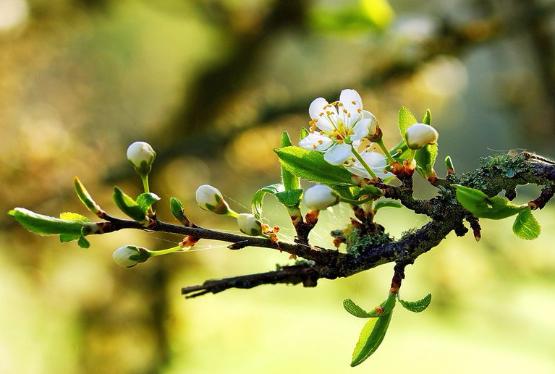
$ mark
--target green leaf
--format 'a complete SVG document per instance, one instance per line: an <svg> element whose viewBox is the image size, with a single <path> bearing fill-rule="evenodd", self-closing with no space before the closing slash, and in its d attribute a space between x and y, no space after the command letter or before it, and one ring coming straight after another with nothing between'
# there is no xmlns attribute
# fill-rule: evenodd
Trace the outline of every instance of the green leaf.
<svg viewBox="0 0 555 374"><path fill-rule="evenodd" d="M508 199L499 196L489 197L481 191L476 189L460 185L453 185L456 189L456 196L459 203L474 215L479 218L502 219L517 214L527 207L525 206L518 206L511 203Z"/></svg>
<svg viewBox="0 0 555 374"><path fill-rule="evenodd" d="M275 193L276 198L278 199L280 203L287 207L291 208L292 207L296 207L299 205L303 191L302 189L296 189L294 190L288 190Z"/></svg>
<svg viewBox="0 0 555 374"><path fill-rule="evenodd" d="M299 140L301 140L307 136L309 135L309 131L308 129L303 127L304 128L301 128L299 136Z"/></svg>
<svg viewBox="0 0 555 374"><path fill-rule="evenodd" d="M190 223L185 214L183 206L180 200L175 197L170 197L170 209L173 216L180 222L185 225L189 225Z"/></svg>
<svg viewBox="0 0 555 374"><path fill-rule="evenodd" d="M422 148L416 151L415 155L415 159L417 164L416 169L424 178L427 178L434 174L434 167L438 152L438 147L437 143L433 144L429 144Z"/></svg>
<svg viewBox="0 0 555 374"><path fill-rule="evenodd" d="M160 201L160 197L153 193L149 192L147 193L143 193L138 196L136 200L137 205L141 208L144 213L145 214L152 205L158 201Z"/></svg>
<svg viewBox="0 0 555 374"><path fill-rule="evenodd" d="M288 171L282 166L281 169L281 180L284 187L286 191L295 190L300 189L300 179L292 174L292 173ZM292 146L291 140L287 131L283 131L281 135L280 147L285 147Z"/></svg>
<svg viewBox="0 0 555 374"><path fill-rule="evenodd" d="M427 109L422 121L422 123L429 125L431 125L431 119L432 119L431 115L431 111L428 109Z"/></svg>
<svg viewBox="0 0 555 374"><path fill-rule="evenodd" d="M450 156L448 154L445 158L445 164L448 171L451 170L453 173L455 169L453 162Z"/></svg>
<svg viewBox="0 0 555 374"><path fill-rule="evenodd" d="M400 132L402 139L405 139L405 135L407 130L410 126L415 124L418 122L415 117L408 108L402 106L399 111L398 119L398 123Z"/></svg>
<svg viewBox="0 0 555 374"><path fill-rule="evenodd" d="M311 151L295 146L290 146L281 148L275 150L280 160L282 167L294 175L301 178L312 181L331 185L338 184L342 184L353 185L351 174L345 169L341 167L332 165L326 162L322 153L315 151Z"/></svg>
<svg viewBox="0 0 555 374"><path fill-rule="evenodd" d="M60 234L60 242L64 243L66 242L70 242L76 240L77 240L82 236L79 234Z"/></svg>
<svg viewBox="0 0 555 374"><path fill-rule="evenodd" d="M433 295L429 294L423 298L419 300L412 302L407 301L403 300L398 296L400 295L397 296L399 301L403 307L410 311L417 313L424 311L430 304L431 302L432 296Z"/></svg>
<svg viewBox="0 0 555 374"><path fill-rule="evenodd" d="M345 299L343 302L344 309L349 313L354 316L360 318L374 318L378 317L384 313L378 313L376 309L370 312L367 311L363 309L358 305L350 299Z"/></svg>
<svg viewBox="0 0 555 374"><path fill-rule="evenodd" d="M390 207L399 208L403 207L401 203L395 200L385 199L381 199L376 202L374 206L374 211L376 212L380 209L386 207Z"/></svg>
<svg viewBox="0 0 555 374"><path fill-rule="evenodd" d="M270 194L274 195L280 192L284 191L284 186L281 184L273 184L261 188L254 194L251 203L251 209L256 218L259 219L262 217L262 210L263 200L266 194Z"/></svg>
<svg viewBox="0 0 555 374"><path fill-rule="evenodd" d="M85 223L78 221L70 221L57 218L36 213L24 208L16 208L7 212L11 216L26 229L31 232L41 235L57 235L55 234L81 235L81 231Z"/></svg>
<svg viewBox="0 0 555 374"><path fill-rule="evenodd" d="M90 247L90 243L89 242L84 236L80 236L78 240L78 243L79 247L84 248L88 248Z"/></svg>
<svg viewBox="0 0 555 374"><path fill-rule="evenodd" d="M81 182L78 177L74 177L74 189L78 197L88 210L95 214L97 214L102 211L100 207L93 199L85 187Z"/></svg>
<svg viewBox="0 0 555 374"><path fill-rule="evenodd" d="M60 213L60 219L68 221L78 222L85 223L90 222L90 219L84 216L77 213L69 212L62 212L64 213Z"/></svg>
<svg viewBox="0 0 555 374"><path fill-rule="evenodd" d="M351 366L353 367L359 365L374 353L382 343L390 323L392 316L391 312L376 318L370 318L363 328L353 352Z"/></svg>
<svg viewBox="0 0 555 374"><path fill-rule="evenodd" d="M117 185L114 189L113 199L115 203L121 211L130 217L137 221L145 221L145 211L139 206L135 200L128 195L123 192Z"/></svg>
<svg viewBox="0 0 555 374"><path fill-rule="evenodd" d="M530 208L526 208L520 212L517 216L513 225L513 232L519 237L526 240L531 240L535 239L539 236L541 231L541 227L539 223L533 215Z"/></svg>

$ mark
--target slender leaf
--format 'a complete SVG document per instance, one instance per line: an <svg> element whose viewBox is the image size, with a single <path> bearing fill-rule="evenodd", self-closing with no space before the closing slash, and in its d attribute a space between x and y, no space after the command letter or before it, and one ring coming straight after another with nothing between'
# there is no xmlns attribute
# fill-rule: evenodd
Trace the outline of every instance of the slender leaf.
<svg viewBox="0 0 555 374"><path fill-rule="evenodd" d="M288 190L275 193L276 198L280 201L279 202L287 207L296 207L299 205L303 191L302 189L295 189L293 190Z"/></svg>
<svg viewBox="0 0 555 374"><path fill-rule="evenodd" d="M438 147L437 143L433 144L429 144L422 148L416 151L415 155L415 159L417 164L416 168L419 174L426 178L433 175L435 162L437 157L438 151Z"/></svg>
<svg viewBox="0 0 555 374"><path fill-rule="evenodd" d="M349 313L354 316L360 318L374 318L378 317L383 314L383 310L381 313L378 313L377 308L370 312L367 311L363 309L353 301L350 299L345 299L343 302L344 309Z"/></svg>
<svg viewBox="0 0 555 374"><path fill-rule="evenodd" d="M456 197L460 204L478 218L501 219L517 214L527 207L524 206L519 206L512 204L509 200L504 197L496 196L490 198L486 194L479 190L461 185L454 185L456 188Z"/></svg>
<svg viewBox="0 0 555 374"><path fill-rule="evenodd" d="M381 199L376 202L374 206L374 211L376 212L380 209L386 207L390 207L399 208L403 207L401 203L395 200L385 199Z"/></svg>
<svg viewBox="0 0 555 374"><path fill-rule="evenodd" d="M429 125L431 125L432 116L431 115L431 111L428 109L427 109L422 121L422 123Z"/></svg>
<svg viewBox="0 0 555 374"><path fill-rule="evenodd" d="M262 217L262 210L263 200L266 194L270 194L274 195L280 192L284 191L284 186L281 184L273 184L264 187L258 190L254 195L251 202L251 209L256 218L259 219Z"/></svg>
<svg viewBox="0 0 555 374"><path fill-rule="evenodd" d="M74 189L78 197L88 210L96 214L102 211L100 206L95 202L90 194L85 187L81 182L78 177L74 177Z"/></svg>
<svg viewBox="0 0 555 374"><path fill-rule="evenodd" d="M160 200L160 197L155 194L151 192L147 193L143 193L138 196L136 200L137 205L141 208L144 213L145 214L151 206L155 203Z"/></svg>
<svg viewBox="0 0 555 374"><path fill-rule="evenodd" d="M316 182L333 185L338 184L343 184L352 185L351 174L345 169L341 167L332 165L325 161L322 153L315 151L311 151L295 146L290 146L277 149L275 151L278 156L283 167L297 177Z"/></svg>
<svg viewBox="0 0 555 374"><path fill-rule="evenodd" d="M392 316L391 312L376 318L372 318L366 323L361 332L357 343L353 352L351 366L353 367L359 365L374 353L382 343L390 323Z"/></svg>
<svg viewBox="0 0 555 374"><path fill-rule="evenodd" d="M408 108L402 106L399 111L398 120L399 129L401 134L402 140L403 138L404 140L407 129L412 125L417 123L418 122L415 117Z"/></svg>
<svg viewBox="0 0 555 374"><path fill-rule="evenodd" d="M286 191L295 190L300 190L300 179L287 170L282 166L281 169L281 180L284 187ZM281 135L280 147L285 147L292 146L291 140L287 131L283 131Z"/></svg>
<svg viewBox="0 0 555 374"><path fill-rule="evenodd" d="M520 212L517 216L513 225L513 232L519 237L526 240L531 240L535 239L539 236L541 231L541 227L539 223L533 215L530 208L526 208Z"/></svg>
<svg viewBox="0 0 555 374"><path fill-rule="evenodd" d="M26 229L31 232L41 235L54 235L58 234L81 235L81 230L84 225L84 223L80 221L75 221L65 220L57 218L36 213L24 208L16 208L7 212L11 216Z"/></svg>
<svg viewBox="0 0 555 374"><path fill-rule="evenodd" d="M430 293L423 298L419 300L413 302L402 300L398 295L398 299L402 306L408 310L417 313L424 311L430 304L431 302L432 296Z"/></svg>
<svg viewBox="0 0 555 374"><path fill-rule="evenodd" d="M145 220L145 211L139 206L135 200L128 195L123 192L118 186L114 187L113 199L116 204L121 211L130 217L137 221L141 221Z"/></svg>

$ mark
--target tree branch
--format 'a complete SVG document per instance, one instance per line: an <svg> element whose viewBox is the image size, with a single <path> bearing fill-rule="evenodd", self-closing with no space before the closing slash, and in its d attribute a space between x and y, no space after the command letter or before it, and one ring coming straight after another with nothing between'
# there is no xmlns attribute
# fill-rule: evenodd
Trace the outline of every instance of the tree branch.
<svg viewBox="0 0 555 374"><path fill-rule="evenodd" d="M476 238L480 237L480 226L477 218L473 216L456 201L454 184L461 184L482 190L489 196L494 196L504 190L509 195L513 196L516 186L530 183L542 186L542 191L539 197L528 204L533 209L543 208L553 196L555 187L555 161L527 152L510 152L510 153L484 159L482 167L470 172L459 176L452 174L437 184L439 195L429 200L415 200L412 196L412 177L401 178L402 185L397 187L376 183L376 187L381 188L386 197L397 199L405 206L415 212L429 216L431 221L417 230L412 231L395 241L389 241L383 244L367 244L373 241L362 241L375 233L365 234L359 238L363 244L356 253L343 253L336 250L319 248L302 243L274 242L268 238L247 236L221 232L204 228L179 226L153 219L146 224L104 215L105 222L98 223L97 234L126 229L137 229L195 236L195 238L217 240L231 243L229 249L239 249L250 246L279 250L309 260L307 263L283 267L275 271L207 281L200 285L182 288L182 293L188 297L194 297L210 293L218 293L230 288L251 288L265 284L302 284L306 287L315 287L319 278L330 279L349 276L394 261L400 271L396 282L400 284L401 269L412 263L420 256L438 245L452 231L462 237L468 230L464 225L465 221L469 222Z"/></svg>

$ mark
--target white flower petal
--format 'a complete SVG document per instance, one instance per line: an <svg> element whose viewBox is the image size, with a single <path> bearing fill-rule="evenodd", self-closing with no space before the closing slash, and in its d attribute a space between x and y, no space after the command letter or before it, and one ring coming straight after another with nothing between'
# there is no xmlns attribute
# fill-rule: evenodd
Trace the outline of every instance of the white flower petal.
<svg viewBox="0 0 555 374"><path fill-rule="evenodd" d="M310 150L316 150L322 152L326 150L331 146L333 142L329 137L325 136L318 132L313 132L309 134L299 142L299 146L305 149Z"/></svg>
<svg viewBox="0 0 555 374"><path fill-rule="evenodd" d="M328 149L324 155L325 161L333 165L340 165L352 156L352 148L350 144L340 143L342 144L337 144Z"/></svg>
<svg viewBox="0 0 555 374"><path fill-rule="evenodd" d="M362 117L354 127L353 132L354 132L350 139L355 140L353 141L359 140L368 135L372 135L375 133L377 126L377 121L374 115L367 111L362 111Z"/></svg>
<svg viewBox="0 0 555 374"><path fill-rule="evenodd" d="M393 174L384 170L387 165L387 161L384 155L380 153L371 151L366 151L361 153L361 156L379 178L384 179L388 177L393 176ZM353 165L347 168L350 172L356 175L366 178L372 178L369 174L359 161L357 160Z"/></svg>
<svg viewBox="0 0 555 374"><path fill-rule="evenodd" d="M325 113L325 108L328 104L328 101L322 97L318 97L312 101L309 107L309 114L311 119L315 120L319 118L321 113Z"/></svg>
<svg viewBox="0 0 555 374"><path fill-rule="evenodd" d="M358 108L362 109L362 101L361 97L357 91L352 89L345 89L341 91L341 92L339 100L347 109L352 108Z"/></svg>
<svg viewBox="0 0 555 374"><path fill-rule="evenodd" d="M341 92L339 100L341 104L340 109L340 116L344 123L346 127L351 128L354 124L358 122L361 117L362 105L362 100L360 96L357 91L350 89L346 89Z"/></svg>

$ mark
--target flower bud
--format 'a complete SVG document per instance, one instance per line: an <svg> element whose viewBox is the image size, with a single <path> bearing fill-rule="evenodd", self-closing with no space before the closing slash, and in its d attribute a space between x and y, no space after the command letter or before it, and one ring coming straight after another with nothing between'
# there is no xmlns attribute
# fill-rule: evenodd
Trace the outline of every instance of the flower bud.
<svg viewBox="0 0 555 374"><path fill-rule="evenodd" d="M156 157L156 153L152 147L148 143L144 142L134 142L128 147L127 152L127 158L131 163L140 175L146 175L150 173L151 167Z"/></svg>
<svg viewBox="0 0 555 374"><path fill-rule="evenodd" d="M418 123L409 127L406 132L406 139L408 147L412 149L418 149L422 148L427 145L436 143L438 139L438 132L434 128L430 126L425 124Z"/></svg>
<svg viewBox="0 0 555 374"><path fill-rule="evenodd" d="M203 209L211 211L217 214L228 214L230 210L221 193L218 189L212 186L208 185L200 185L196 191L196 200L198 205Z"/></svg>
<svg viewBox="0 0 555 374"><path fill-rule="evenodd" d="M257 220L253 214L247 213L242 213L237 216L237 221L240 231L248 235L255 236L259 236L262 232L262 228L261 223Z"/></svg>
<svg viewBox="0 0 555 374"><path fill-rule="evenodd" d="M315 185L307 189L304 193L303 200L305 205L311 210L322 210L334 205L339 202L339 198L337 194L329 187L325 185Z"/></svg>
<svg viewBox="0 0 555 374"><path fill-rule="evenodd" d="M112 255L113 259L119 266L123 267L130 268L140 263L147 261L150 256L150 254L148 250L144 248L130 245L126 245L128 246L123 246L115 250Z"/></svg>

